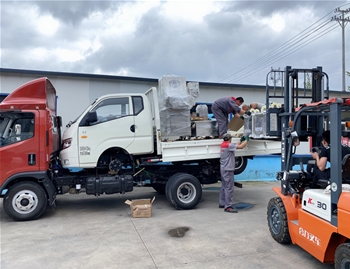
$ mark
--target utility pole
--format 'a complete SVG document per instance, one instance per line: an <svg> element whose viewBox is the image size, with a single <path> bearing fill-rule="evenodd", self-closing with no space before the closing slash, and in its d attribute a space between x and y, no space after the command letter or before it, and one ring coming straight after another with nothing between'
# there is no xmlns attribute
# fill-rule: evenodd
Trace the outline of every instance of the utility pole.
<svg viewBox="0 0 350 269"><path fill-rule="evenodd" d="M350 13L350 8L349 8L345 10L341 10L339 7L333 11L341 16L336 17L338 16L336 15L331 18L331 21L337 21L342 28L342 91L346 92L345 91L345 47L345 27L350 20L350 17L346 17L345 19L345 13L346 15L349 11Z"/></svg>

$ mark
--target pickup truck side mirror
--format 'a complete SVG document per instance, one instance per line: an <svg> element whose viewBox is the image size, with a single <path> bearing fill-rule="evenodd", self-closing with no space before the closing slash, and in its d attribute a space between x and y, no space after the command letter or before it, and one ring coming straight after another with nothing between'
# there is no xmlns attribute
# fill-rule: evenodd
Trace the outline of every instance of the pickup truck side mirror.
<svg viewBox="0 0 350 269"><path fill-rule="evenodd" d="M62 127L62 117L60 116L58 116L56 117L57 121L57 125L60 127Z"/></svg>
<svg viewBox="0 0 350 269"><path fill-rule="evenodd" d="M97 115L96 111L90 111L87 113L87 117L85 121L88 124L93 123L98 121Z"/></svg>

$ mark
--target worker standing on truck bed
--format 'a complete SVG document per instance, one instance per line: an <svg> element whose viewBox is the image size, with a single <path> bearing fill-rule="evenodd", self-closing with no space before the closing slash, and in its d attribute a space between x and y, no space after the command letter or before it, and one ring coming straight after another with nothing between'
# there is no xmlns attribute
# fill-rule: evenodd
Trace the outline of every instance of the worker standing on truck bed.
<svg viewBox="0 0 350 269"><path fill-rule="evenodd" d="M250 108L254 109L258 109L261 110L265 105L266 104L255 102L254 102L250 104Z"/></svg>
<svg viewBox="0 0 350 269"><path fill-rule="evenodd" d="M234 116L238 117L241 115L245 114L246 111L241 109L239 106L240 106L244 103L244 99L241 97L225 97L217 100L212 104L212 111L216 119L218 126L219 132L219 136L221 139L226 132L227 134L228 128L228 117L229 113L233 113Z"/></svg>
<svg viewBox="0 0 350 269"><path fill-rule="evenodd" d="M231 143L232 137L230 133L223 134L223 141L221 145L220 154L220 168L221 178L222 184L219 197L219 208L224 208L224 211L230 213L235 213L239 212L232 206L233 201L234 181L235 159L235 153L236 149L241 149L245 147L249 138L248 136L242 138L236 143Z"/></svg>

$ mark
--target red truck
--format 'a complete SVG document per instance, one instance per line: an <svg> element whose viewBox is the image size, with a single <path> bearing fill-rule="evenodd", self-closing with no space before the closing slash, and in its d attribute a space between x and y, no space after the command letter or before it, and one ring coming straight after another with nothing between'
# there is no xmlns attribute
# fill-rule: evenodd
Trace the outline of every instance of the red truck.
<svg viewBox="0 0 350 269"><path fill-rule="evenodd" d="M1 197L4 197L3 204L4 209L7 214L15 219L21 220L28 219L34 219L40 216L47 207L47 201L52 205L55 200L56 189L51 179L50 169L52 157L60 150L60 118L56 116L56 94L55 89L51 83L47 78L41 78L25 84L12 93L5 101L1 103L0 122L0 133L1 137L0 160L1 166L0 175L1 185L0 190Z"/></svg>

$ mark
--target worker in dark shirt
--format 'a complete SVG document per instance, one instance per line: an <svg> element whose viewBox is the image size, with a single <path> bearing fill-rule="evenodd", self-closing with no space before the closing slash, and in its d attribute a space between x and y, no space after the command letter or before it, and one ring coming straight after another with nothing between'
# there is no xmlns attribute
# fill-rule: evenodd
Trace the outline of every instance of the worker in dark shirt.
<svg viewBox="0 0 350 269"><path fill-rule="evenodd" d="M316 152L311 152L312 158L316 161L315 165L313 181L311 187L312 188L317 188L317 183L319 179L324 179L328 180L330 177L330 168L326 168L328 161L330 164L330 132L329 130L322 132L322 146L319 152L315 151Z"/></svg>
<svg viewBox="0 0 350 269"><path fill-rule="evenodd" d="M257 102L254 102L250 104L250 108L255 109L257 109L261 110L265 105L265 104Z"/></svg>
<svg viewBox="0 0 350 269"><path fill-rule="evenodd" d="M241 109L239 106L240 106L244 103L244 99L241 97L225 97L217 100L212 104L212 111L214 115L218 125L219 132L219 136L221 139L226 132L227 134L228 128L228 116L231 112L236 117L241 117L239 116L245 114L246 111Z"/></svg>

